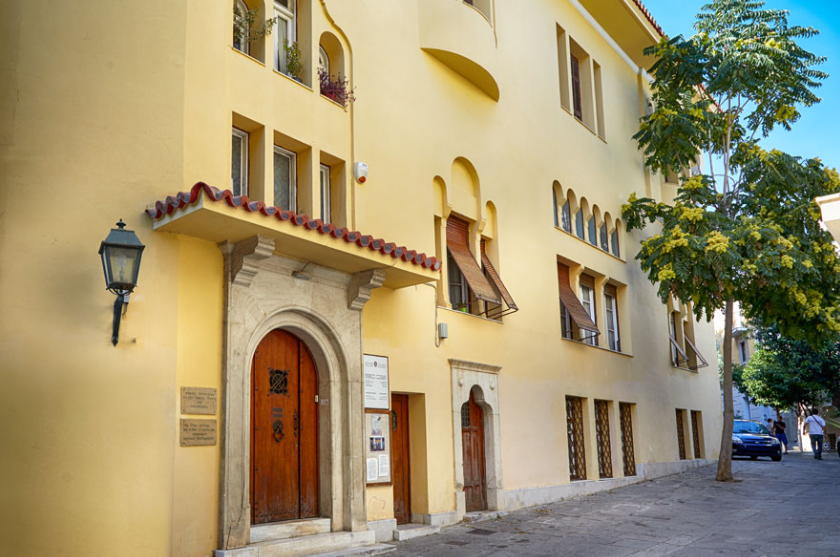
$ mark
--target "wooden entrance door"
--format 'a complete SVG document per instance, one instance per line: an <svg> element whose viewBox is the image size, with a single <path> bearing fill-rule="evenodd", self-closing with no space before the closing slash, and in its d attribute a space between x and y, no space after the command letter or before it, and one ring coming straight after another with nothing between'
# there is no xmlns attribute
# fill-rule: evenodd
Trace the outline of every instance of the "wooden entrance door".
<svg viewBox="0 0 840 557"><path fill-rule="evenodd" d="M410 522L410 484L409 451L408 395L392 394L392 407L391 426L392 430L391 441L392 476L394 504L394 516L398 524L404 524Z"/></svg>
<svg viewBox="0 0 840 557"><path fill-rule="evenodd" d="M251 380L252 389L251 420L251 494L252 524L258 524L318 516L318 440L317 371L306 345L294 336L282 330L273 330L261 341L253 357Z"/></svg>
<svg viewBox="0 0 840 557"><path fill-rule="evenodd" d="M475 402L475 395L471 391L469 401L463 404L461 412L464 473L464 490L467 512L486 510L486 490L483 409Z"/></svg>

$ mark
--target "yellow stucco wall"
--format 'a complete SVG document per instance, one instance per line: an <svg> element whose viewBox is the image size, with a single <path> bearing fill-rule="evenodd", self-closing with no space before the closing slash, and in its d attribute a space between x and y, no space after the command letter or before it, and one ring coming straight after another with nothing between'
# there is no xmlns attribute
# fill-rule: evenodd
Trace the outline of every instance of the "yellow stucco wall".
<svg viewBox="0 0 840 557"><path fill-rule="evenodd" d="M666 310L633 261L639 238L624 234L620 260L553 227L551 187L554 180L615 217L631 192L660 191L656 176L652 185L630 136L636 130L643 80L568 2L534 1L523 11L518 2L493 1L492 25L473 9L452 0L425 0L454 17L448 34L431 34L416 2L297 0L308 26L298 31L308 57L309 87L290 80L262 63L231 48L231 11L228 2L53 2L6 0L0 4L2 78L0 82L0 359L2 478L0 521L8 527L7 546L14 555L208 555L217 547L220 446L183 449L178 442L180 386L221 387L222 255L212 242L153 231L144 208L201 180L224 189L229 184L231 124L247 127L252 135L251 197L270 201L271 152L275 142L298 152L299 208L307 212L318 205L317 174L320 161L344 169L335 222L440 257L434 219L450 210L485 224L498 269L521 310L497 323L435 306L444 296L428 286L375 290L364 311L364 352L389 356L392 391L410 393L413 513L437 513L455 510L452 398L449 357L501 366L499 386L504 489L568 484L565 395L636 403L636 455L639 463L677 460L674 408L702 409L706 455L716 457L720 423L714 340L710 324L696 324L696 343L712 364L696 374L670 367ZM626 285L620 307L625 356L561 340L555 263L560 255ZM559 105L556 28L558 24L602 66L605 141L581 124ZM113 296L105 291L96 249L118 218L123 218L146 245L137 292L132 295L117 348L110 345ZM358 99L347 112L311 88L319 36L332 33L340 44ZM473 55L479 65L454 69L420 46L461 47L440 43L457 31L460 40L482 48ZM394 516L390 486L367 489L368 519ZM349 176L356 159L370 164L368 183L358 186ZM436 315L449 325L450 338L435 346ZM498 102L486 93L488 74L499 87Z"/></svg>

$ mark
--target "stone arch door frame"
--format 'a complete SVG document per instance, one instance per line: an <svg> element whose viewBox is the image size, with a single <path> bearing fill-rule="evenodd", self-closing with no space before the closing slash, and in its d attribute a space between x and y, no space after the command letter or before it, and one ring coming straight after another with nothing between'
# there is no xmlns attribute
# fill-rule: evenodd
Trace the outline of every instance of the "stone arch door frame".
<svg viewBox="0 0 840 557"><path fill-rule="evenodd" d="M449 359L452 381L452 412L455 477L456 521L462 520L466 514L466 505L464 491L464 473L463 448L461 434L461 409L463 404L468 401L473 387L477 387L475 400L484 410L485 465L487 498L487 510L494 511L505 510L501 449L499 396L498 391L498 374L502 367L463 360Z"/></svg>
<svg viewBox="0 0 840 557"><path fill-rule="evenodd" d="M292 333L307 345L318 371L319 393L319 513L331 518L333 531L367 530L364 490L363 451L363 424L361 311L372 290L384 283L384 270L373 270L350 275L315 265L308 265L306 273L309 280L301 280L291 275L301 267L301 262L274 254L275 241L269 238L254 237L235 244L226 242L220 245L225 258L225 301L222 354L223 380L221 434L219 549L227 550L245 547L250 543L250 450L251 364L253 355L261 340L272 330L281 329Z"/></svg>

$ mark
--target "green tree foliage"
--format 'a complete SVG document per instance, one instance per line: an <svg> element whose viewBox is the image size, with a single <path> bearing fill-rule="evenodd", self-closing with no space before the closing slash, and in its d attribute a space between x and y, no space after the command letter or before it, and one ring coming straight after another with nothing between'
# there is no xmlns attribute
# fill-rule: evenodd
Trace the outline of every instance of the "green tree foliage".
<svg viewBox="0 0 840 557"><path fill-rule="evenodd" d="M800 414L803 409L823 404L827 399L836 408L840 408L840 340L835 336L817 346L802 340L789 338L780 334L777 327L771 326L756 329L757 350L742 370L739 388L757 403L778 408L795 408Z"/></svg>
<svg viewBox="0 0 840 557"><path fill-rule="evenodd" d="M694 26L698 33L689 38L676 37L645 50L658 60L651 69L654 110L642 119L636 138L650 168L667 173L679 172L697 164L702 151L708 154L707 174L682 179L670 204L632 195L623 211L628 229L642 229L653 223L653 235L644 240L637 258L651 281L657 284L663 302L671 295L692 304L696 316L710 318L715 310L725 309L724 356L724 424L717 479L731 481L733 303L737 300L747 316L776 324L784 335L815 340L826 332L840 330L838 313L840 264L829 235L820 228L819 211L813 198L840 190L840 176L816 159L805 160L777 151L762 150L758 142L777 126L788 127L799 118L799 108L820 101L813 91L827 75L815 69L824 59L803 50L796 41L816 35L816 29L787 25L787 11L764 9L764 2L744 0L717 0L703 7Z"/></svg>

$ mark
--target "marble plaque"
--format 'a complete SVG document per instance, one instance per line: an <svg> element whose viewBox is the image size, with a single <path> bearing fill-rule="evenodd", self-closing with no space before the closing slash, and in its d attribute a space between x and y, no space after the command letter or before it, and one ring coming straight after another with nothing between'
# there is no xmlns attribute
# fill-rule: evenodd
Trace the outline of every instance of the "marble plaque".
<svg viewBox="0 0 840 557"><path fill-rule="evenodd" d="M180 419L180 445L183 447L217 445L217 421L214 419L210 420L194 419Z"/></svg>
<svg viewBox="0 0 840 557"><path fill-rule="evenodd" d="M191 387L181 387L181 414L188 414L216 415L217 403L217 389L213 388Z"/></svg>

